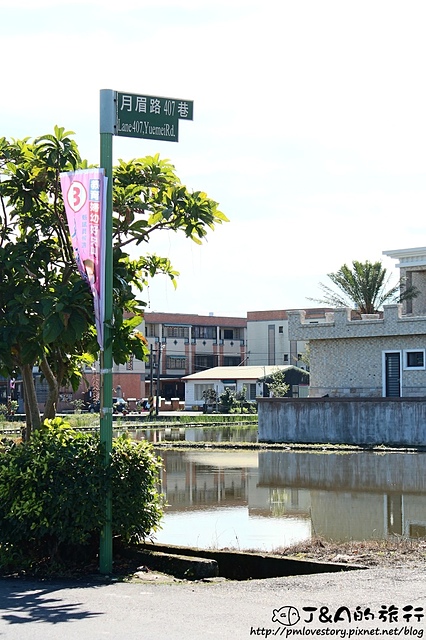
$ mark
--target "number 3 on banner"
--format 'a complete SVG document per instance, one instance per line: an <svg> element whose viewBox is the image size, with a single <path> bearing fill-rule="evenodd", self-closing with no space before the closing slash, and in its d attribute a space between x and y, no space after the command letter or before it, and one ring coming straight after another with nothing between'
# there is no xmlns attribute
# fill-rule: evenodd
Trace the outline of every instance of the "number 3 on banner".
<svg viewBox="0 0 426 640"><path fill-rule="evenodd" d="M86 202L87 198L87 194L86 190L84 186L81 182L77 181L73 181L70 186L68 190L67 196L67 200L70 207L74 212L78 212L82 208Z"/></svg>

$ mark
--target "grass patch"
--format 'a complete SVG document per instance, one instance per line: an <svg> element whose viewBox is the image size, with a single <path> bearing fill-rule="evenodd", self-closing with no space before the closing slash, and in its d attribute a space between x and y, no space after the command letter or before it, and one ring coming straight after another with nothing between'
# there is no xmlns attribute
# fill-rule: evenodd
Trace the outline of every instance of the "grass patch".
<svg viewBox="0 0 426 640"><path fill-rule="evenodd" d="M368 566L397 567L408 566L424 568L426 559L426 538L412 539L405 538L398 536L393 536L385 540L341 541L328 541L316 536L308 541L275 549L272 553L300 559L307 559L325 562L346 562Z"/></svg>

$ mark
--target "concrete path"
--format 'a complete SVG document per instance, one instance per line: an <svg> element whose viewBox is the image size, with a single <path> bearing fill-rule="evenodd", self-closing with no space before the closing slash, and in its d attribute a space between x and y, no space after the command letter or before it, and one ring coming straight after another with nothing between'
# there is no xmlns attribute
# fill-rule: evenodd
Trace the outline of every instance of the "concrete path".
<svg viewBox="0 0 426 640"><path fill-rule="evenodd" d="M337 573L240 582L222 581L201 583L180 582L148 575L141 582L105 584L101 583L41 582L12 579L0 580L0 637L9 640L100 640L104 639L205 640L216 638L223 640L241 640L253 637L331 636L348 637L367 634L377 636L398 635L405 638L422 638L426 628L426 568L392 570L374 569Z"/></svg>

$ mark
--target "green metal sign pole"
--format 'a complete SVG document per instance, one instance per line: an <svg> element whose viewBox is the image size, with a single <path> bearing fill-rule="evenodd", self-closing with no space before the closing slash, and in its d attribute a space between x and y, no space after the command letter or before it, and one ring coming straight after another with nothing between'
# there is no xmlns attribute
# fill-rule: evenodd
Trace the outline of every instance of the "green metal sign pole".
<svg viewBox="0 0 426 640"><path fill-rule="evenodd" d="M100 98L100 165L104 170L107 178L106 203L104 301L103 350L101 354L101 388L100 439L104 452L105 469L110 463L110 458L112 450L112 368L113 364L112 351L113 290L112 222L112 178L113 156L113 138L115 118L113 92L109 90L102 90ZM99 556L99 569L102 574L112 573L113 557L112 530L112 496L110 490L106 496L105 507L105 523L101 534Z"/></svg>
<svg viewBox="0 0 426 640"><path fill-rule="evenodd" d="M100 438L105 455L105 469L109 466L112 449L112 366L113 277L112 224L112 178L113 156L113 135L178 142L178 128L179 120L193 120L193 102L184 100L118 92L108 89L100 91L100 166L104 169L107 180L106 205L104 302L103 349L101 353L101 399ZM105 504L105 525L101 533L100 552L100 572L104 574L112 573L113 559L112 530L112 495L109 491Z"/></svg>

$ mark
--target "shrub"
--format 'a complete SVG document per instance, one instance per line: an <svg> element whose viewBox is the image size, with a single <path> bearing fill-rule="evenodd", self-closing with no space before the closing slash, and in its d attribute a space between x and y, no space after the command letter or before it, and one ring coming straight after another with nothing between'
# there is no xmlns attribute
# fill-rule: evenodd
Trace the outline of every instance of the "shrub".
<svg viewBox="0 0 426 640"><path fill-rule="evenodd" d="M8 399L7 404L0 404L0 417L2 418L14 416L18 408L18 401Z"/></svg>
<svg viewBox="0 0 426 640"><path fill-rule="evenodd" d="M232 413L232 411L237 405L237 401L235 393L228 387L226 387L223 392L219 397L220 404L220 408L221 412L226 413Z"/></svg>
<svg viewBox="0 0 426 640"><path fill-rule="evenodd" d="M127 435L115 439L113 443L111 466L112 496L112 524L113 534L124 542L135 542L148 536L158 528L162 515L162 498L158 491L158 475L161 464L158 458L156 458L151 445L144 441L137 443L130 440Z"/></svg>
<svg viewBox="0 0 426 640"><path fill-rule="evenodd" d="M106 492L112 488L113 535L126 542L146 537L157 528L161 517L161 497L156 490L159 465L148 443L136 444L122 437L114 440L109 470L104 469L104 458L98 434L79 433L59 418L54 418L34 433L28 443L16 444L0 452L0 565L1 569L35 569L41 562L53 567L73 565L95 559L99 547L100 533L104 524Z"/></svg>

